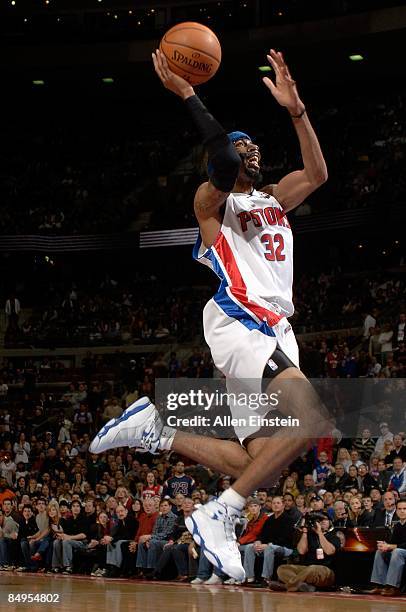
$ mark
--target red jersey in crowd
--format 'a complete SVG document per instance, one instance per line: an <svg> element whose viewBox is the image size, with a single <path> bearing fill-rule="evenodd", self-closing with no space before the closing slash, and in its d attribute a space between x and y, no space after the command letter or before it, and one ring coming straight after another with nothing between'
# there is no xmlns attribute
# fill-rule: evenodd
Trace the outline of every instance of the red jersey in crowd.
<svg viewBox="0 0 406 612"><path fill-rule="evenodd" d="M142 498L144 499L151 498L157 496L161 497L163 486L158 484L158 485L149 486L144 489L142 493Z"/></svg>

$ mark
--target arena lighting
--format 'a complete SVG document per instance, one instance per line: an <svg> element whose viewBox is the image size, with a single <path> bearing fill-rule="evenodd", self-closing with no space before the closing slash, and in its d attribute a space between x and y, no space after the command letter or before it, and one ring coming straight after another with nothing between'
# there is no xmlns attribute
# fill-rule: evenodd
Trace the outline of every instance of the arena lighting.
<svg viewBox="0 0 406 612"><path fill-rule="evenodd" d="M268 72L272 71L272 68L270 66L264 65L265 66L259 66L258 69L260 72Z"/></svg>
<svg viewBox="0 0 406 612"><path fill-rule="evenodd" d="M103 83L110 84L114 83L114 79L111 77L103 77L102 80Z"/></svg>
<svg viewBox="0 0 406 612"><path fill-rule="evenodd" d="M14 6L16 5L16 0L11 0L11 5Z"/></svg>
<svg viewBox="0 0 406 612"><path fill-rule="evenodd" d="M360 54L353 54L349 56L349 59L352 61L361 61L365 58Z"/></svg>

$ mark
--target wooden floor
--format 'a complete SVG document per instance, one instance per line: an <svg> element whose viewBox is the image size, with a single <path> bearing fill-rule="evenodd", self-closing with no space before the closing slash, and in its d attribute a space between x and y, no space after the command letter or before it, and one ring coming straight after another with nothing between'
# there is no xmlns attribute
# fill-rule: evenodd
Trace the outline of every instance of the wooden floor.
<svg viewBox="0 0 406 612"><path fill-rule="evenodd" d="M109 580L98 578L22 574L3 572L0 576L0 611L28 609L32 610L49 609L65 612L124 612L128 611L153 612L304 612L406 612L406 597L393 599L378 597L340 594L294 593L290 594L269 592L263 589L248 589L240 587L179 585L165 582L143 582L131 580ZM10 603L10 597L20 594L59 594L59 603Z"/></svg>

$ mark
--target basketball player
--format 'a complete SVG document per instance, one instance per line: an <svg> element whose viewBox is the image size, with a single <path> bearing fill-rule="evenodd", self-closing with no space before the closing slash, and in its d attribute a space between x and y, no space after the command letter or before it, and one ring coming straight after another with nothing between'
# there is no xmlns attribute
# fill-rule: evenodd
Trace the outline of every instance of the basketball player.
<svg viewBox="0 0 406 612"><path fill-rule="evenodd" d="M293 314L292 296L293 256L292 232L285 215L327 180L327 169L319 144L282 53L271 50L268 59L275 73L275 83L269 77L262 80L279 104L289 112L299 140L304 167L287 175L278 184L265 186L259 192L253 187L260 175L261 154L258 147L246 133L234 132L228 135L208 111L189 84L170 70L164 55L157 50L153 55L155 71L165 87L182 98L200 133L209 155L210 180L199 187L195 196L194 209L200 228L200 236L193 255L214 270L221 280L220 288L204 309L204 332L216 366L225 374L229 392L245 379L258 382L259 390L266 388L268 394L289 379L289 410L302 418L306 416L301 437L270 436L236 427L241 444L182 432L163 425L161 418L149 398L142 398L127 409L121 417L106 424L91 443L90 451L96 453L125 445L152 452L173 450L213 469L234 476L237 480L218 499L200 507L187 520L187 526L211 563L240 582L245 576L235 537L234 524L250 494L260 486L267 484L302 451L306 438L320 434L321 412L320 400L299 369L298 349L294 334L287 318ZM241 406L230 405L233 416L241 416ZM261 409L265 415L269 410L269 406ZM241 95L246 94L242 83Z"/></svg>

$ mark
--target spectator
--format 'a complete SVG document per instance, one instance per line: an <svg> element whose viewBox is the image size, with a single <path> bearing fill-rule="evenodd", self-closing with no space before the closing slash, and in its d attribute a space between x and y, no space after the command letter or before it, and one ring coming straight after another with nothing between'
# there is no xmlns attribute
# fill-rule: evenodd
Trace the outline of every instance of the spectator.
<svg viewBox="0 0 406 612"><path fill-rule="evenodd" d="M334 472L329 475L326 481L325 485L326 491L335 491L336 489L343 490L345 489L347 485L349 480L349 476L346 472L342 463L336 463L334 468Z"/></svg>
<svg viewBox="0 0 406 612"><path fill-rule="evenodd" d="M369 428L364 428L361 435L353 440L352 444L352 448L356 450L359 454L361 460L367 463L370 459L375 450L376 443L371 436L371 432Z"/></svg>
<svg viewBox="0 0 406 612"><path fill-rule="evenodd" d="M376 479L377 481L377 485L380 491L383 492L387 490L389 485L390 479L392 472L387 469L386 462L384 459L379 459L378 464L378 475Z"/></svg>
<svg viewBox="0 0 406 612"><path fill-rule="evenodd" d="M404 464L406 461L406 446L404 446L404 437L400 434L396 434L393 438L393 442L394 448L385 459L386 465L388 466L392 466L395 458L399 457Z"/></svg>
<svg viewBox="0 0 406 612"><path fill-rule="evenodd" d="M5 499L2 504L3 512L3 523L0 532L0 566L4 569L14 569L18 564L20 557L20 544L18 540L19 522L19 516L14 510L11 500Z"/></svg>
<svg viewBox="0 0 406 612"><path fill-rule="evenodd" d="M401 495L406 492L406 474L404 465L401 457L395 457L393 464L393 473L389 481L388 490L391 491L395 490Z"/></svg>
<svg viewBox="0 0 406 612"><path fill-rule="evenodd" d="M116 525L112 529L110 535L105 535L102 540L102 544L107 544L107 552L106 556L107 572L107 577L115 577L119 574L123 559L122 550L123 544L128 548L129 542L133 540L138 528L138 522L133 516L129 515L128 510L124 505L119 504L116 510L118 521Z"/></svg>
<svg viewBox="0 0 406 612"><path fill-rule="evenodd" d="M23 462L26 466L29 462L28 458L30 453L30 444L26 440L25 433L21 432L19 436L19 440L14 445L13 450L15 454L14 459L15 463Z"/></svg>
<svg viewBox="0 0 406 612"><path fill-rule="evenodd" d="M377 440L375 447L375 453L379 454L380 456L384 449L385 441L393 441L393 434L389 430L388 424L386 422L382 422L379 426L380 431L380 435Z"/></svg>
<svg viewBox="0 0 406 612"><path fill-rule="evenodd" d="M73 570L72 566L73 554L74 549L86 548L87 542L89 525L82 513L81 505L79 501L72 501L71 508L72 517L62 521L63 532L56 532L53 546L52 567L55 573L62 570L62 574L72 574Z"/></svg>
<svg viewBox="0 0 406 612"><path fill-rule="evenodd" d="M24 565L19 568L19 571L35 571L36 567L31 560L32 552L31 544L33 536L38 532L37 524L33 513L32 506L28 505L24 505L22 512L22 517L19 522L18 538L21 548L21 554L23 559Z"/></svg>
<svg viewBox="0 0 406 612"><path fill-rule="evenodd" d="M327 452L323 451L319 453L318 458L316 462L316 466L313 472L313 479L316 484L316 489L324 488L327 478L331 474L333 470L332 466L328 463L328 457Z"/></svg>
<svg viewBox="0 0 406 612"><path fill-rule="evenodd" d="M361 463L358 469L358 477L359 489L364 495L369 495L371 489L377 486L378 484L377 480L372 477L368 472L368 467L365 463Z"/></svg>
<svg viewBox="0 0 406 612"><path fill-rule="evenodd" d="M362 504L359 498L355 496L350 499L349 507L350 505L348 521L346 524L347 527L369 527L372 525L372 521L373 517L365 513L362 507Z"/></svg>
<svg viewBox="0 0 406 612"><path fill-rule="evenodd" d="M339 500L334 503L334 510L333 523L334 527L346 527L348 522L348 511L346 503L341 500Z"/></svg>
<svg viewBox="0 0 406 612"><path fill-rule="evenodd" d="M255 560L257 556L263 557L263 563L262 576L263 582L267 584L272 577L274 567L275 555L286 559L293 553L293 544L294 522L285 514L283 499L279 496L273 497L272 506L273 514L266 520L262 527L258 540L253 543L246 546L244 553L244 567L246 574L246 582L249 584L255 582L255 577L254 572Z"/></svg>
<svg viewBox="0 0 406 612"><path fill-rule="evenodd" d="M143 489L142 494L142 498L145 499L148 497L160 496L162 495L163 487L157 483L156 475L153 472L149 471L146 476L146 485ZM182 506L184 498L184 494L180 493L175 494L175 499L178 498L178 502L176 504L177 507L179 503ZM178 497L182 495L182 498Z"/></svg>
<svg viewBox="0 0 406 612"><path fill-rule="evenodd" d="M168 541L170 536L174 529L176 517L171 511L172 505L169 500L164 499L160 505L160 515L156 520L151 534L140 536L138 540L137 566L144 573L152 573L155 569L164 546Z"/></svg>
<svg viewBox="0 0 406 612"><path fill-rule="evenodd" d="M176 581L181 582L187 582L189 572L188 563L188 556L189 547L193 542L192 536L187 529L185 523L185 518L191 515L194 509L194 504L192 498L184 498L182 506L182 514L177 519L173 532L170 536L168 541L164 546L163 552L151 577L154 579L160 579L164 570L169 564L173 560L177 570L177 574ZM197 584L193 580L192 584Z"/></svg>
<svg viewBox="0 0 406 612"><path fill-rule="evenodd" d="M163 497L169 496L173 500L177 493L182 493L184 496L191 497L195 484L194 479L186 475L184 470L185 466L182 461L178 461L175 465L174 471L174 475L170 478L164 483Z"/></svg>
<svg viewBox="0 0 406 612"><path fill-rule="evenodd" d="M395 496L393 492L386 492L383 496L383 508L375 508L375 514L373 523L372 527L388 527L392 525L395 519L396 507L396 501Z"/></svg>
<svg viewBox="0 0 406 612"><path fill-rule="evenodd" d="M398 500L396 507L396 511L399 521L394 526L390 540L390 544L384 541L378 541L371 578L374 587L369 593L387 596L393 596L400 595L400 587L406 559L406 500Z"/></svg>

